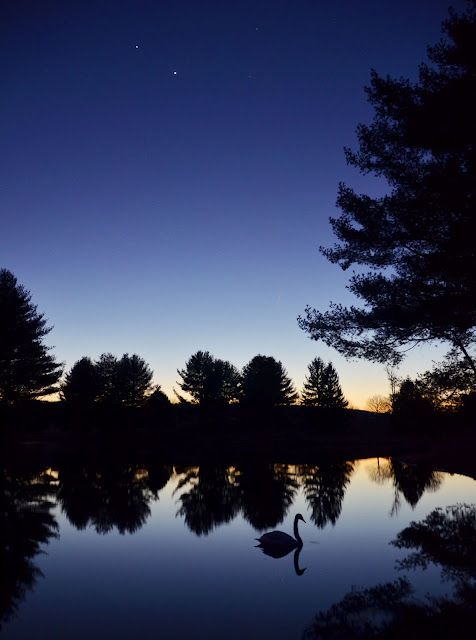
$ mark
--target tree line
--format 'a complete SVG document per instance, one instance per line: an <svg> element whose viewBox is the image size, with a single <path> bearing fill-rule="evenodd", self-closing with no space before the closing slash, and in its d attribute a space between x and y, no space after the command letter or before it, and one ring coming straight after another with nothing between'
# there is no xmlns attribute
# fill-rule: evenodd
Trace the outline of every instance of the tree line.
<svg viewBox="0 0 476 640"><path fill-rule="evenodd" d="M153 373L146 361L137 354L117 356L105 352L94 361L89 356L82 357L64 374L62 365L56 361L43 341L51 330L44 317L33 303L30 294L9 270L1 269L0 277L0 405L14 406L24 401L59 393L59 398L72 408L87 408L95 405L133 407L147 406L160 409L171 403L159 385L153 384ZM256 355L240 370L230 362L216 357L207 351L199 350L189 358L182 369L177 370L180 379L177 383L179 390L175 391L177 402L209 407L221 407L232 404L258 408L298 404L326 409L343 409L348 407L334 365L316 356L309 365L302 389L298 392L281 362L270 356ZM456 362L448 361L414 379L398 379L393 368L387 367L391 391L389 396L371 396L366 407L374 412L416 417L429 416L438 410L463 408L472 416L475 396L467 373L461 371Z"/></svg>
<svg viewBox="0 0 476 640"><path fill-rule="evenodd" d="M32 302L30 292L20 285L12 272L2 268L0 277L0 402L6 405L14 405L25 400L44 397L59 392L60 398L73 407L88 407L98 404L132 407L138 407L144 404L163 405L170 402L158 385L153 385L153 371L140 355L124 353L121 358L105 352L95 361L86 356L79 359L63 377L63 366L55 361L43 339L51 330L44 317ZM326 364L318 357L313 360L300 397L281 362L270 356L257 355L240 371L230 362L215 357L207 351L198 351L186 361L184 368L178 370L180 391L175 393L179 402L208 406L222 406L237 403L252 407L266 407L290 405L300 401L305 405L326 408L345 408L348 404L344 397L337 374L331 362Z"/></svg>
<svg viewBox="0 0 476 640"><path fill-rule="evenodd" d="M309 366L309 372L300 397L281 362L270 356L257 355L239 371L232 363L215 357L209 351L197 351L188 359L183 369L178 370L180 392L175 392L179 402L209 407L221 407L237 403L251 407L267 407L292 405L300 400L304 405L325 408L345 408L347 404L341 389L337 373L331 363L325 365L321 358L315 358ZM167 403L168 399L158 386L152 384L152 371L146 362L136 354L124 354L120 359L108 353L101 355L95 363L87 356L76 362L66 375L60 387L61 397L70 404L85 407L100 402L133 407L137 407L146 403Z"/></svg>

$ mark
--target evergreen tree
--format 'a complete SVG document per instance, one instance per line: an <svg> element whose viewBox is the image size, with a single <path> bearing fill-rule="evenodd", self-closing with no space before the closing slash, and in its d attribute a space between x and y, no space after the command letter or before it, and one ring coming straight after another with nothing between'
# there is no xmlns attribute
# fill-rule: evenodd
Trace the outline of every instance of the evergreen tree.
<svg viewBox="0 0 476 640"><path fill-rule="evenodd" d="M126 406L140 406L153 389L152 382L153 372L145 361L136 354L129 355L125 353L117 364L115 379L115 394L120 403Z"/></svg>
<svg viewBox="0 0 476 640"><path fill-rule="evenodd" d="M66 375L63 383L61 386L61 396L68 404L87 407L92 405L98 399L101 389L101 382L97 368L90 358L84 357L75 363L71 369Z"/></svg>
<svg viewBox="0 0 476 640"><path fill-rule="evenodd" d="M189 358L184 369L177 371L183 381L178 383L181 389L192 397L193 404L208 405L227 404L236 400L238 396L240 377L238 370L230 362L217 359L207 351L198 351Z"/></svg>
<svg viewBox="0 0 476 640"><path fill-rule="evenodd" d="M107 403L128 406L139 406L144 402L148 395L153 390L152 379L153 375L152 371L144 359L135 354L131 355L125 354L119 359L112 354L106 353L101 355L95 365L99 383L99 390L98 399Z"/></svg>
<svg viewBox="0 0 476 640"><path fill-rule="evenodd" d="M313 406L322 406L322 399L324 388L324 383L325 365L323 361L320 357L315 357L308 367L309 374L306 376L301 395L302 397L303 404Z"/></svg>
<svg viewBox="0 0 476 640"><path fill-rule="evenodd" d="M335 370L332 364L329 362L326 367L324 373L324 389L322 397L322 406L325 408L343 408L347 407L348 403L343 394L340 385L337 372Z"/></svg>
<svg viewBox="0 0 476 640"><path fill-rule="evenodd" d="M214 369L216 382L215 383L217 401L226 404L232 403L237 401L239 393L239 388L241 377L237 368L230 362L218 359L215 359L215 364Z"/></svg>
<svg viewBox="0 0 476 640"><path fill-rule="evenodd" d="M58 390L57 383L61 377L62 367L56 362L43 342L44 337L52 330L47 324L43 314L38 313L37 308L31 301L31 293L18 283L16 277L8 270L0 269L0 402L11 404L23 399L31 399L52 394Z"/></svg>
<svg viewBox="0 0 476 640"><path fill-rule="evenodd" d="M467 12L460 15L452 11L442 26L447 37L428 50L429 64L420 65L417 81L381 77L373 71L367 95L375 114L372 123L357 128L359 148L355 153L347 149L347 161L365 174L371 173L387 181L389 192L380 198L359 194L345 184L340 186L337 204L343 213L330 221L338 241L334 247L321 250L328 259L346 269L353 265L359 265L347 288L363 302L361 306L332 305L327 312L306 308L306 316L299 319L300 326L315 340L322 340L348 357L363 357L374 361L398 363L410 346L430 341L443 341L458 349L473 372L473 389L476 385L476 364L469 350L476 337L476 286L474 220L476 195L476 56L476 1L470 0Z"/></svg>
<svg viewBox="0 0 476 640"><path fill-rule="evenodd" d="M303 386L302 397L304 404L323 408L345 408L348 404L343 395L338 378L337 373L330 361L326 366L320 357L316 357L309 365L309 374L306 378Z"/></svg>
<svg viewBox="0 0 476 640"><path fill-rule="evenodd" d="M289 405L294 403L298 396L293 385L284 368L281 362L276 360L272 357L257 355L243 368L241 387L241 400L243 404L265 407L269 407L277 405Z"/></svg>
<svg viewBox="0 0 476 640"><path fill-rule="evenodd" d="M103 353L95 363L96 370L99 378L100 389L99 396L99 400L110 403L115 403L119 401L117 393L117 381L118 361L117 357L110 353Z"/></svg>
<svg viewBox="0 0 476 640"><path fill-rule="evenodd" d="M202 404L206 403L210 396L210 386L209 382L213 375L214 363L214 357L207 351L203 351L199 350L189 358L185 365L185 368L177 371L183 382L177 382L182 391L183 391L191 396L194 404Z"/></svg>

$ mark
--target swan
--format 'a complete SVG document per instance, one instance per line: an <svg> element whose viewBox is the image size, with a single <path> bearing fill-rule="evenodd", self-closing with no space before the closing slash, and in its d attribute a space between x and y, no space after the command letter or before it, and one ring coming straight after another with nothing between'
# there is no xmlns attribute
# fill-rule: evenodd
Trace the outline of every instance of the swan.
<svg viewBox="0 0 476 640"><path fill-rule="evenodd" d="M276 558L282 557L295 548L300 548L303 546L303 542L299 534L298 527L298 520L305 521L302 515L298 513L294 519L294 525L293 529L294 533L294 538L288 534L281 531L274 531L264 534L259 538L255 538L260 544L256 546L262 547L265 554L269 555Z"/></svg>

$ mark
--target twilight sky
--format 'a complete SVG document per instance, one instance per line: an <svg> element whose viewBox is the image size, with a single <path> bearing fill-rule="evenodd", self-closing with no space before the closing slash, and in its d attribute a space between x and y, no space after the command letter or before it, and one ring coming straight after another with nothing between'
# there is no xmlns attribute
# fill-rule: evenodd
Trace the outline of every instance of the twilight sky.
<svg viewBox="0 0 476 640"><path fill-rule="evenodd" d="M337 352L307 338L295 321L308 303L323 310L329 301L348 302L347 275L321 257L317 247L334 242L327 217L336 214L337 185L341 179L367 193L383 188L345 165L343 146L356 146L355 126L371 116L363 90L372 67L382 74L414 76L427 47L440 37L440 21L446 16L449 0L225 0L212 2L205 0L6 0L0 4L1 99L0 104L0 214L3 221L0 265L13 271L54 327L48 338L57 358L69 367L83 355L138 353L152 365L156 381L171 398L177 371L198 348L242 366L258 352L281 360L299 388L313 356L331 359L339 373L344 392L354 405L363 407L369 395L388 392L383 367L361 361L346 362ZM401 374L426 369L442 352L434 348L412 353L401 369ZM462 10L462 0L451 3Z"/></svg>

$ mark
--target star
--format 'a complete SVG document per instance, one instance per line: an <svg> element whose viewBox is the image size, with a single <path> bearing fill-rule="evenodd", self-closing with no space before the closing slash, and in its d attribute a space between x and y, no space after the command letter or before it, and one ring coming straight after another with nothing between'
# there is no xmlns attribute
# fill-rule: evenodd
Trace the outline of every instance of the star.
<svg viewBox="0 0 476 640"><path fill-rule="evenodd" d="M177 75L177 71L174 70L173 73L174 77L175 76Z"/></svg>

